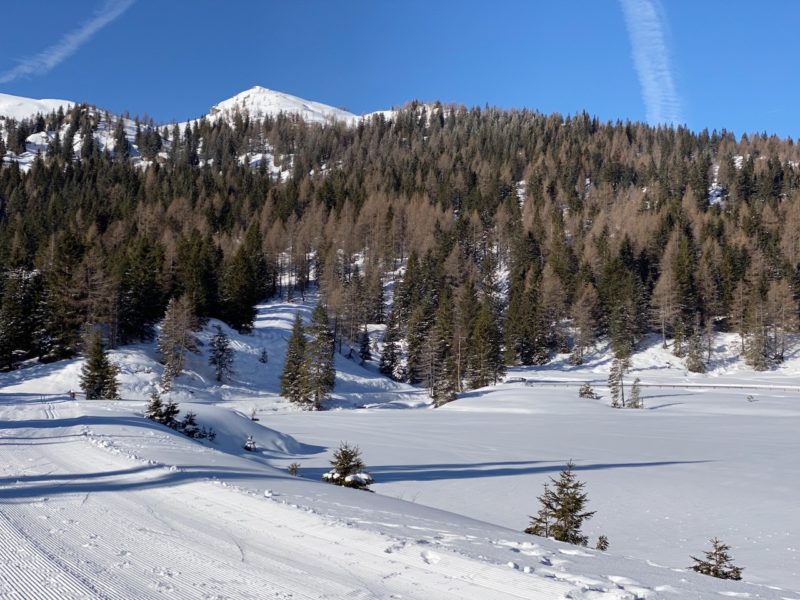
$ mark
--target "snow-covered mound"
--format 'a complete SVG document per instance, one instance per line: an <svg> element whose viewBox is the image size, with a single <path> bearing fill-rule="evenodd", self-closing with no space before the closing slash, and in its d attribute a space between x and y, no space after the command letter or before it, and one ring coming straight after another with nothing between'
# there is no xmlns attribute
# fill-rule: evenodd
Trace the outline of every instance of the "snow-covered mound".
<svg viewBox="0 0 800 600"><path fill-rule="evenodd" d="M0 93L0 117L12 118L16 120L20 120L30 118L38 114L47 114L57 110L60 106L66 111L76 103L67 100L49 99L33 99Z"/></svg>
<svg viewBox="0 0 800 600"><path fill-rule="evenodd" d="M335 121L351 122L359 118L352 113L317 102L306 100L286 93L275 91L259 86L255 86L230 98L212 107L208 116L212 120L223 118L231 119L237 112L244 114L249 114L250 118L260 120L270 116L274 117L282 113L299 115L305 122L326 124Z"/></svg>

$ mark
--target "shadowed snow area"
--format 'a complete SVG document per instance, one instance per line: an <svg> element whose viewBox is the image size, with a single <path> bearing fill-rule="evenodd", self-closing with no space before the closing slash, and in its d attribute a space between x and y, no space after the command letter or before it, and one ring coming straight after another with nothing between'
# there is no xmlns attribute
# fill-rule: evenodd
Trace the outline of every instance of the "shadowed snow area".
<svg viewBox="0 0 800 600"><path fill-rule="evenodd" d="M718 362L709 376L690 375L657 343L647 344L632 363L644 386L644 410L613 410L608 405L606 352L600 348L584 367L570 368L560 358L552 365L508 373L517 381L466 393L444 408L431 409L423 391L379 377L373 361L363 365L338 355L336 390L327 412L299 412L280 397L278 380L294 313L310 317L311 300L305 304L273 302L260 306L255 332L244 336L225 328L236 350L233 381L216 384L206 354L215 321L200 333L201 354L188 358L187 372L176 380L174 398L217 433L215 441L195 441L142 417L144 401L162 373L152 343L115 349L125 401L69 401L64 392L78 387L80 359L0 374L0 598L256 598L617 599L800 598L800 517L795 508L800 479L798 428L800 359L795 355L779 370L755 375L725 352L732 340L720 337ZM592 545L599 534L608 535L612 546L606 554L522 534L544 485L571 458L589 496L589 509L598 513L584 525ZM375 482L370 493L336 487L319 481L340 441L358 444ZM736 564L745 567L743 582L727 582L697 575L686 568L714 535L731 545ZM600 399L578 399L578 384L593 379ZM285 467L299 462L300 477L289 476ZM248 435L257 443L254 453L242 448ZM267 364L258 360L266 348Z"/></svg>

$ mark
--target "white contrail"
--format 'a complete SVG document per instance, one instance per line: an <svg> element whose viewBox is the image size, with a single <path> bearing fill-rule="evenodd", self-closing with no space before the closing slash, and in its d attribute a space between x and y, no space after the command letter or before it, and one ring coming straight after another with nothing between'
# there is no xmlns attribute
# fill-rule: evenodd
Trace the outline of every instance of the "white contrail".
<svg viewBox="0 0 800 600"><path fill-rule="evenodd" d="M0 74L0 83L7 83L24 76L45 74L73 54L99 31L119 17L133 4L136 0L106 0L105 4L97 11L91 19L76 29L64 35L57 43L34 55L18 60L19 64L10 70Z"/></svg>
<svg viewBox="0 0 800 600"><path fill-rule="evenodd" d="M640 83L648 122L652 124L682 124L681 103L676 89L661 17L662 11L657 0L620 0L625 18L631 44L634 63Z"/></svg>

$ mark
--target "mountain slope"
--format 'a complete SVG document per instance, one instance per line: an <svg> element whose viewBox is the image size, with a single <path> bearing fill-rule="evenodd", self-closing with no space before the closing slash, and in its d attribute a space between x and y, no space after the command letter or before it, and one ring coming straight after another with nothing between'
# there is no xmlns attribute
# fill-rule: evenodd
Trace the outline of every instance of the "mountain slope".
<svg viewBox="0 0 800 600"><path fill-rule="evenodd" d="M241 553L252 566L251 579L266 586L297 585L293 579L272 579L267 570L279 558L268 550L274 543L295 552L286 568L307 572L309 585L317 585L309 536L340 539L340 554L351 553L360 564L345 566L378 599L399 592L405 597L448 597L437 574L453 575L453 586L466 598L612 598L703 598L749 594L751 598L798 598L797 593L764 588L766 584L796 591L796 522L792 502L800 471L790 460L776 469L775 456L795 456L797 407L781 389L736 391L729 388L679 389L687 383L681 368L652 369L660 346L635 355L632 374L665 388L645 387L646 411L611 410L601 382L602 400L579 399L576 381L606 380L609 352L600 350L581 367L556 373L546 367L515 369L509 383L462 394L456 402L435 410L424 407L424 392L377 376L373 363L364 367L337 354L337 379L330 410L319 413L298 412L278 395L278 381L294 313L308 315L312 299L305 303L271 302L260 306L254 333L243 336L225 327L236 353L233 381L217 385L207 361L208 337L216 321L199 333L202 354L188 356L186 373L177 379L171 395L217 433L216 441L197 443L140 418L144 400L164 368L155 361L152 343L120 348L111 355L121 367L122 394L129 402L66 402L63 392L78 385L81 360L64 361L0 374L0 499L31 503L5 516L18 527L45 529L37 520L44 509L76 521L83 502L98 512L96 529L67 528L103 540L129 539L114 530L115 515L124 508L133 532L171 525L177 537L158 542L158 552L174 557L172 542L192 548L191 556L228 566L209 575L237 577ZM612 539L609 554L563 545L521 534L544 483L573 457L597 514L585 531L593 540L602 532ZM333 450L342 439L359 445L375 482L372 494L342 490L319 482ZM737 563L745 567L745 582L724 582L688 573L689 555L699 553L713 534L732 544ZM107 565L116 552L131 552L132 569L155 569L140 552L146 541L133 539L130 546L84 550L82 537L69 550L84 559ZM179 559L162 567L181 576L128 581L126 590L167 583L185 594L190 574L205 579ZM231 531L236 542L211 555L202 532L218 527ZM800 358L794 354L783 373L764 374L763 385L796 382ZM347 581L322 570L332 587L305 593L338 597ZM535 594L538 583L565 582L568 592ZM252 533L226 519L234 502ZM395 572L419 585L418 592L396 587ZM241 501L219 492L220 481L246 495ZM741 383L733 371L714 378L718 385ZM299 461L301 478L286 477L285 467ZM255 438L257 452L243 451L246 436ZM323 541L324 560L337 560ZM741 502L723 502L720 490ZM189 497L179 513L170 506ZM269 352L266 364L258 360L262 348ZM57 543L34 535L35 543ZM476 587L461 587L469 576ZM368 550L379 548L384 561ZM335 410L363 405L371 409ZM111 463L99 451L114 455ZM65 478L70 486L54 486Z"/></svg>
<svg viewBox="0 0 800 600"><path fill-rule="evenodd" d="M305 122L326 124L335 121L351 122L359 117L352 113L317 102L306 100L286 93L275 91L259 86L255 86L215 105L210 110L208 117L213 120L224 118L232 118L237 112L246 113L253 119L261 120L268 116L274 117L281 113L299 115Z"/></svg>
<svg viewBox="0 0 800 600"><path fill-rule="evenodd" d="M65 111L76 103L67 100L51 99L34 99L0 93L0 118L4 117L11 118L16 120L27 119L39 114L47 114L54 111L57 111L59 107L63 107Z"/></svg>

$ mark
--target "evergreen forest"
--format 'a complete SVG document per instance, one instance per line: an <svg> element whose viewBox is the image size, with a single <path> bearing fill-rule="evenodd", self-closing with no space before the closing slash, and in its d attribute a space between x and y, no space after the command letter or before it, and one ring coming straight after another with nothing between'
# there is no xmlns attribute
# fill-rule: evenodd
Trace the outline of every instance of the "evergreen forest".
<svg viewBox="0 0 800 600"><path fill-rule="evenodd" d="M108 347L150 338L171 300L183 299L199 322L217 317L243 333L253 327L256 303L268 298L303 299L309 292L321 295L336 350L351 349L378 362L384 375L427 387L436 403L451 401L457 392L498 382L507 366L545 364L558 352L579 365L600 341L607 341L620 361L630 356L646 334L657 333L695 372L704 369L716 331L737 332L745 361L756 369L767 369L784 359L797 326L800 285L800 153L792 140L621 122L605 123L584 114L566 116L413 102L388 119L380 114L356 123L309 124L290 114L254 121L244 112L227 121L202 119L183 126L159 126L145 119L120 119L85 105L19 122L5 119L0 135L0 239L0 369L13 369L25 360L51 361L81 353L86 331L101 331ZM48 132L50 143L26 169L12 159L32 133ZM366 324L386 324L379 355L371 355ZM102 149L96 140L101 127L113 128L113 149Z"/></svg>

